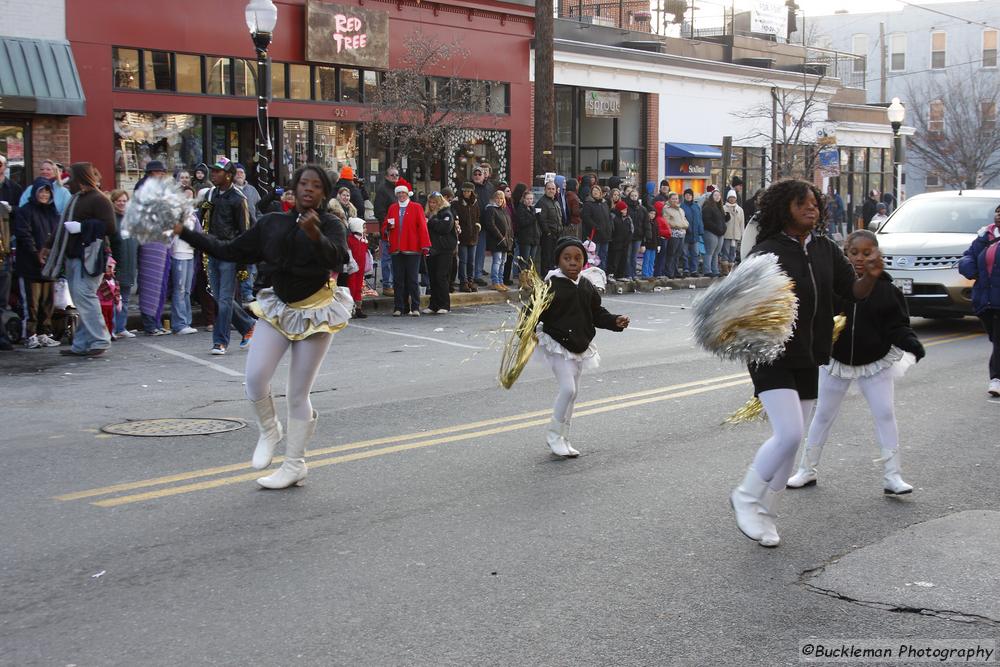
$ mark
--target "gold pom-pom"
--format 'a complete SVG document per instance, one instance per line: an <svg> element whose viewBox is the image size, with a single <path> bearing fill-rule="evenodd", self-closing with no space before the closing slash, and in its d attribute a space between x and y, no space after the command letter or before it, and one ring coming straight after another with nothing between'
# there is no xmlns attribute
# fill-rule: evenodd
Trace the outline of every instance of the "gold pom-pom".
<svg viewBox="0 0 1000 667"><path fill-rule="evenodd" d="M767 416L762 404L758 397L753 397L740 408L724 420L724 423L734 425L767 420Z"/></svg>
<svg viewBox="0 0 1000 667"><path fill-rule="evenodd" d="M537 344L536 328L543 313L552 302L554 295L551 285L540 278L532 265L520 272L520 281L522 289L529 290L529 294L520 311L516 324L505 342L499 373L499 382L506 390L511 388L527 364Z"/></svg>

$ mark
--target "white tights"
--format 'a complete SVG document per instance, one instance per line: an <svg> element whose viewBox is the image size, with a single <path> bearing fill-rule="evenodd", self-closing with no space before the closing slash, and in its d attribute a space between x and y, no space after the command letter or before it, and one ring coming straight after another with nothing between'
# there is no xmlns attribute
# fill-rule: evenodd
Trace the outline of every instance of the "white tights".
<svg viewBox="0 0 1000 667"><path fill-rule="evenodd" d="M889 369L880 372L873 376L857 378L859 388L867 401L875 421L876 432L881 449L895 450L898 446L898 431L894 411L894 379ZM821 368L819 379L819 398L815 415L808 431L807 447L822 447L827 441L834 421L839 413L844 398L853 380L831 376L825 368Z"/></svg>
<svg viewBox="0 0 1000 667"><path fill-rule="evenodd" d="M291 341L261 318L256 325L246 364L245 392L250 401L261 400L271 393L271 382L278 365L286 352L291 346L291 360L288 373L286 393L289 419L308 421L312 418L312 406L309 395L332 338L332 333L317 333L298 341Z"/></svg>
<svg viewBox="0 0 1000 667"><path fill-rule="evenodd" d="M568 424L572 416L573 410L579 387L579 382L582 371L582 362L555 355L550 355L548 360L559 385L559 389L553 409L553 419L559 422Z"/></svg>
<svg viewBox="0 0 1000 667"><path fill-rule="evenodd" d="M795 456L804 434L804 426L815 402L814 400L801 400L796 390L783 388L761 392L758 397L763 405L773 429L773 435L758 449L751 466L763 480L767 481L771 489L777 491L785 487L795 461Z"/></svg>

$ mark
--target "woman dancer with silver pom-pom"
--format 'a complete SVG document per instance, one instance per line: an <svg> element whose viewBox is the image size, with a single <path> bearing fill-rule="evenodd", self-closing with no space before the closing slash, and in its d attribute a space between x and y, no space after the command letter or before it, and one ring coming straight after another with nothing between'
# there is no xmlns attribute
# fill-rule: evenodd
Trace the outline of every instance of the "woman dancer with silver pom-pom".
<svg viewBox="0 0 1000 667"><path fill-rule="evenodd" d="M291 357L287 386L288 426L284 463L277 471L256 481L264 488L279 489L301 484L306 476L305 449L316 428L318 413L311 407L310 392L334 333L344 328L350 317L351 303L330 279L331 272L339 272L350 259L343 224L324 211L325 202L332 194L332 185L324 169L314 165L305 165L293 173L291 187L295 197L294 208L284 213L271 213L261 217L250 230L228 242L223 242L176 224L174 231L182 240L220 260L251 264L265 263L273 268L270 278L272 286L261 290L251 309L259 319L246 364L246 394L255 409L260 435L252 460L253 468L264 469L270 465L276 446L283 436L283 429L276 416L271 391L271 380L281 359L290 347Z"/></svg>
<svg viewBox="0 0 1000 667"><path fill-rule="evenodd" d="M781 268L793 281L798 307L793 333L779 357L770 364L750 364L749 371L755 390L773 427L773 435L760 446L742 482L730 495L738 527L743 534L767 547L777 546L780 540L775 524L776 503L789 478L808 418L818 394L818 367L828 362L832 343L834 295L851 302L868 297L882 272L882 260L877 251L864 260L860 280L840 248L816 229L823 221L822 194L814 185L800 180L784 180L771 185L761 198L758 216L759 233L752 255L769 253L775 255Z"/></svg>

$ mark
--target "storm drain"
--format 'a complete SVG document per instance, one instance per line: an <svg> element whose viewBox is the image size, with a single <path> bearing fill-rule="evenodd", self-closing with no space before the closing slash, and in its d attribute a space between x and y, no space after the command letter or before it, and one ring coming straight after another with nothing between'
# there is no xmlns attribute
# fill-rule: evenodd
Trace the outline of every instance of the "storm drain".
<svg viewBox="0 0 1000 667"><path fill-rule="evenodd" d="M137 420L103 426L101 430L107 433L120 435L149 437L207 435L237 430L246 427L245 421L233 419L198 418L162 418L158 419Z"/></svg>

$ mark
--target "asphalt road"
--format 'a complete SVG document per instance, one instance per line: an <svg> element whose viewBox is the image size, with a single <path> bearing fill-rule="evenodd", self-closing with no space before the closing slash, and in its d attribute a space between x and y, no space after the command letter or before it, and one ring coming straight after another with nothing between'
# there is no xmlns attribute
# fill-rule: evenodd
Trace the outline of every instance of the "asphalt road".
<svg viewBox="0 0 1000 667"><path fill-rule="evenodd" d="M633 328L624 333L599 332L602 367L585 375L573 426L577 460L553 460L542 439L556 385L545 368L531 365L510 392L496 382L503 324L511 321L511 308L493 305L420 319L372 317L336 336L312 395L320 417L305 487L278 492L259 491L249 464L256 428L208 436L143 438L102 434L101 426L133 419L184 417L252 418L241 387L244 352L209 357L210 334L135 339L115 344L107 357L70 361L51 350L19 351L1 356L4 473L0 499L0 665L797 665L799 642L812 638L990 639L1000 619L959 622L904 608L883 608L826 595L806 584L812 572L911 526L968 510L1000 510L996 481L996 403L985 395L988 343L974 320L914 322L930 354L896 385L905 478L918 488L906 499L883 498L871 419L858 392L850 393L823 458L818 488L786 493L778 523L784 544L768 551L739 535L726 498L769 430L765 423L730 428L719 423L752 394L744 370L694 349L688 329L692 291L609 297L608 308L632 316ZM946 556L963 548L952 539L934 546ZM274 389L284 390L284 364Z"/></svg>

